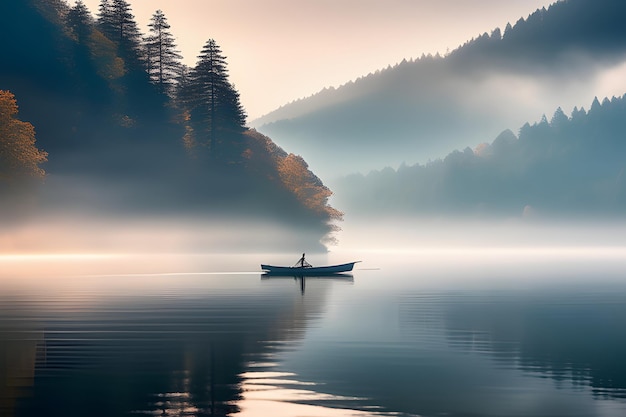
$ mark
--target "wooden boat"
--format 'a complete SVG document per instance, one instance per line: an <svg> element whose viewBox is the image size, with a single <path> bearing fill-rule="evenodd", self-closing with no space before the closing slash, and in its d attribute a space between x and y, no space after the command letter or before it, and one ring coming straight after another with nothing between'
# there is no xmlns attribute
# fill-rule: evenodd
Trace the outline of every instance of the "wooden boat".
<svg viewBox="0 0 626 417"><path fill-rule="evenodd" d="M354 265L357 261L338 265L316 267L310 266L294 266L290 267L286 266L277 266L261 264L261 268L266 274L271 275L305 276L328 275L338 274L352 271Z"/></svg>

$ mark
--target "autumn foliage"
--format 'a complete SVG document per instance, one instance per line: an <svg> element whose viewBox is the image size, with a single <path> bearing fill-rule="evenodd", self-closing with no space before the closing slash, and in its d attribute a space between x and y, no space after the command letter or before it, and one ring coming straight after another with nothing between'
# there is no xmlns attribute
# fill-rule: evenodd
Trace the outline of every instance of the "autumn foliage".
<svg viewBox="0 0 626 417"><path fill-rule="evenodd" d="M293 194L300 204L319 217L328 219L330 221L341 221L344 214L330 206L328 201L333 192L309 169L307 162L301 156L287 153L269 138L250 128L246 133L249 147L243 154L244 158L257 161L257 169L260 174L265 174L268 178L279 182L284 189ZM329 224L333 230L337 228ZM258 165L261 160L263 165Z"/></svg>
<svg viewBox="0 0 626 417"><path fill-rule="evenodd" d="M0 181L5 183L20 179L35 178L43 178L46 172L39 166L47 160L47 153L37 148L35 144L35 131L32 124L17 119L18 107L14 95L8 91L0 90Z"/></svg>
<svg viewBox="0 0 626 417"><path fill-rule="evenodd" d="M319 214L324 214L329 216L330 218L338 220L342 217L341 213L328 205L328 198L332 195L332 191L325 186L318 177L309 170L308 165L301 156L290 153L279 161L278 170L280 178L285 186L294 193L299 201L306 207Z"/></svg>

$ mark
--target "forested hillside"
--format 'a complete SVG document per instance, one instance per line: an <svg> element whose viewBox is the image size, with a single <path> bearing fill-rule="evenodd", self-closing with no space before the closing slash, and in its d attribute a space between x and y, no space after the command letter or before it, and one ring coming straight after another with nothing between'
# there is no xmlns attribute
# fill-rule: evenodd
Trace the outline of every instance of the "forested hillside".
<svg viewBox="0 0 626 417"><path fill-rule="evenodd" d="M251 123L279 143L303 155L315 169L323 170L326 177L358 171L363 173L386 166L397 166L403 162L411 164L445 156L451 149L473 146L511 126L519 126L527 120L533 120L559 106L569 109L593 96L621 95L626 87L622 77L611 76L611 71L617 71L626 58L626 3L620 0L562 0L504 27L490 30L452 51L405 60L394 66L363 77L337 88L327 88L315 95L286 105ZM415 39L417 57L421 40Z"/></svg>
<svg viewBox="0 0 626 417"><path fill-rule="evenodd" d="M102 0L97 15L93 16L80 0L71 7L63 0L26 0L0 3L0 29L2 61L0 68L0 90L19 105L19 120L34 126L32 147L41 153L33 169L46 178L36 187L21 181L19 186L37 199L27 199L32 214L60 212L69 207L103 215L197 215L210 217L221 214L275 220L287 226L316 231L320 238L335 228L331 223L342 216L327 203L331 192L311 171L303 160L285 152L267 137L247 128L245 110L240 103L239 94L228 79L227 58L214 39L208 39L193 69L183 65L166 17L161 11L155 11L147 34L140 33L128 2L124 0ZM10 165L4 154L12 145L12 136L0 136L0 168L4 219L27 212L9 203L5 183L19 181L20 173ZM0 129L6 129L8 125L3 114Z"/></svg>
<svg viewBox="0 0 626 417"><path fill-rule="evenodd" d="M589 110L575 108L569 118L559 107L549 121L545 116L538 123L522 125L518 135L509 130L504 131L491 144L483 143L474 149L466 148L462 151L454 151L444 158L429 163L371 172L367 175L351 175L340 180L336 186L339 206L358 216L431 215L478 216L551 216L562 217L583 215L590 218L624 217L626 207L626 96L601 101L594 100Z"/></svg>

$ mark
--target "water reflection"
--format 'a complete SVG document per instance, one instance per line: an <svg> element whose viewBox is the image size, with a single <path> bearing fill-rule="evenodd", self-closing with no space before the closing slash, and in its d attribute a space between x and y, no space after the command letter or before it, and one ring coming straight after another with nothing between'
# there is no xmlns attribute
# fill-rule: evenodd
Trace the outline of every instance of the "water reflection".
<svg viewBox="0 0 626 417"><path fill-rule="evenodd" d="M620 352L626 351L625 327L626 286L621 276L626 260L588 259L570 259L564 264L561 259L545 258L540 262L533 256L531 267L525 257L513 260L491 259L486 255L477 259L419 259L419 263L393 259L382 261L380 271L359 271L358 281L351 291L334 291L323 320L310 330L298 351L282 352L282 369L295 373L303 380L324 381L324 389L337 395L372 399L373 404L404 415L497 416L626 416L622 385L625 362Z"/></svg>
<svg viewBox="0 0 626 417"><path fill-rule="evenodd" d="M12 321L0 320L0 415L12 415L17 407L16 403L18 399L32 394L32 388L34 383L36 363L41 361L42 355L42 344L43 334L30 324L23 326L16 325Z"/></svg>
<svg viewBox="0 0 626 417"><path fill-rule="evenodd" d="M579 271L574 270L581 265L575 261L572 271L564 268L555 273L553 266L531 277L520 287L519 282L508 289L507 276L501 272L497 283L490 286L478 286L469 279L469 283L457 285L455 289L446 288L439 292L424 292L403 295L400 304L400 320L404 330L423 346L461 352L468 363L488 360L495 373L506 373L510 370L521 371L515 379L507 378L500 390L506 387L514 392L521 392L517 379L526 377L535 378L535 382L524 382L525 386L543 387L547 392L528 393L528 401L539 401L546 406L541 415L622 415L626 410L626 403L621 402L626 398L626 361L623 356L626 346L626 289L620 277L622 261L616 269L615 264L593 261ZM584 398L619 401L589 403ZM540 415L536 411L526 410L527 415ZM473 376L475 384L484 379ZM554 388L558 394L547 396ZM557 399L559 395L565 399L560 403ZM593 273L586 271L591 264Z"/></svg>
<svg viewBox="0 0 626 417"><path fill-rule="evenodd" d="M237 403L241 406L240 417L253 416L265 416L270 415L276 417L309 416L343 417L343 416L368 417L400 416L400 413L384 411L378 407L368 405L368 399L354 396L345 396L328 393L323 391L324 387L318 383L301 381L296 373L272 371L278 365L274 363L264 366L259 366L253 363L249 365L251 370L240 375L242 379L242 399Z"/></svg>
<svg viewBox="0 0 626 417"><path fill-rule="evenodd" d="M197 305L190 307L164 302L153 305L134 298L130 303L100 304L80 312L45 310L24 315L3 316L2 344L7 362L2 365L2 374L21 376L27 374L29 379L22 377L22 383L16 384L9 377L3 390L3 415L30 416L52 415L77 416L89 415L102 416L126 415L130 411L146 414L167 415L227 415L238 410L232 402L239 396L237 373L241 371L242 353L255 337L246 335L246 325L230 317L224 324L215 318L214 312L228 313L227 307L211 306L211 313ZM256 314L244 317L253 325L264 326L264 318ZM12 389L15 385L19 388L28 386L28 391ZM31 321L29 315L38 317L36 321ZM33 338L33 333L40 335L38 339ZM15 358L24 358L20 363Z"/></svg>
<svg viewBox="0 0 626 417"><path fill-rule="evenodd" d="M112 269L98 264L70 267L71 273L64 275L56 262L53 275L20 270L0 273L0 416L118 416L131 414L148 415L223 416L242 412L243 393L251 386L250 357L261 357L275 353L275 343L291 344L301 339L311 321L322 314L331 281L320 280L309 288L305 298L281 281L261 282L256 274L189 271L184 273L154 272L154 265L125 275L119 265Z"/></svg>
<svg viewBox="0 0 626 417"><path fill-rule="evenodd" d="M0 415L13 417L56 416L184 415L189 416L416 416L585 416L620 417L626 414L626 360L626 284L621 277L626 261L563 263L549 260L529 268L526 258L512 261L442 259L425 256L400 262L391 258L377 270L358 270L358 279L347 277L318 278L260 277L258 271L245 272L241 261L230 264L218 258L215 266L202 257L159 261L133 258L117 261L72 263L65 275L59 263L43 269L48 273L0 269ZM246 260L256 267L259 259Z"/></svg>
<svg viewBox="0 0 626 417"><path fill-rule="evenodd" d="M280 275L264 274L260 275L262 280L292 280L297 283L300 288L301 295L304 295L306 290L306 280L312 280L316 281L321 280L337 280L350 283L354 282L353 274L347 274L339 273L337 274L327 275L297 276Z"/></svg>
<svg viewBox="0 0 626 417"><path fill-rule="evenodd" d="M604 292L595 285L576 289L566 288L544 290L540 293L522 294L501 293L496 297L485 297L478 294L448 304L445 313L445 323L449 343L456 348L470 352L485 353L491 355L504 366L512 366L529 374L552 379L558 385L587 386L591 388L593 395L606 398L626 398L626 360L622 359L626 348L626 293L611 291Z"/></svg>

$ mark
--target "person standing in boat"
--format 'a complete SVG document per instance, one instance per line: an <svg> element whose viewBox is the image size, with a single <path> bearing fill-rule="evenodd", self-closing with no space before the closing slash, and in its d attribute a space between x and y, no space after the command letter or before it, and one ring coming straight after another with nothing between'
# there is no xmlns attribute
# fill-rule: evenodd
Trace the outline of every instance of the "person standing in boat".
<svg viewBox="0 0 626 417"><path fill-rule="evenodd" d="M312 265L308 263L305 259L305 253L303 253L302 256L296 264L296 266L304 268L305 267L311 267Z"/></svg>

